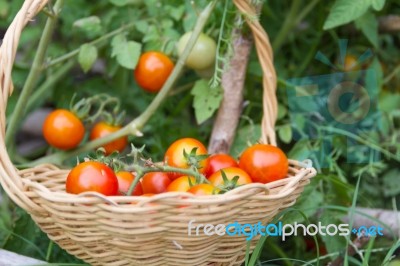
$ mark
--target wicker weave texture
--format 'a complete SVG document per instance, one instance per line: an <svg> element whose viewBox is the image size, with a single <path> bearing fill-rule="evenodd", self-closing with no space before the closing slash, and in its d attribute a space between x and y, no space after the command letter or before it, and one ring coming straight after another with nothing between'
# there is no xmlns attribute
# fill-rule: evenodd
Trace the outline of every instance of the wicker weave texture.
<svg viewBox="0 0 400 266"><path fill-rule="evenodd" d="M120 196L105 197L97 193L85 193L78 195L66 194L65 189L65 180L69 170L62 170L52 165L43 165L19 171L12 163L5 148L5 112L7 100L13 89L11 73L20 36L23 29L46 4L47 0L26 0L7 31L0 49L0 87L1 91L0 120L0 181L3 188L13 201L30 213L34 220L49 237L70 253L93 265L241 265L246 249L246 236L220 236L216 235L208 236L201 230L197 236L193 230L192 235L188 235L188 221L195 220L194 224L228 224L234 222L245 224L267 223L280 211L292 205L316 172L309 164L290 160L290 172L287 178L267 184L248 184L222 195L196 197L188 193L164 193L149 198ZM234 0L235 5L244 14L253 33L257 51L264 74L263 82L264 90L263 104L264 108L264 117L262 123L262 142L276 145L274 126L277 114L276 79L271 48L268 37L256 19L256 9L246 0ZM252 249L259 237L255 236L252 241Z"/></svg>

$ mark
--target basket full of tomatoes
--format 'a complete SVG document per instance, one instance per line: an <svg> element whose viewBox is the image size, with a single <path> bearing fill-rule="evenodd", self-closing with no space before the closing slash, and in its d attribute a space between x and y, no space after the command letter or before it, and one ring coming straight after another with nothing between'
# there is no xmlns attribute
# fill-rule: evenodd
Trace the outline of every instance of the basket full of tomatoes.
<svg viewBox="0 0 400 266"><path fill-rule="evenodd" d="M146 147L138 148L133 145L128 153L120 153L128 144L127 133L140 135L139 120L122 127L123 113L119 112L119 102L110 96L100 95L78 101L70 110L58 109L49 114L44 123L43 134L47 142L56 149L80 152L78 145L83 141L85 134L85 123L91 123L92 127L89 136L93 149L101 147L94 157L86 157L71 169L61 169L53 164L47 163L20 170L16 169L8 156L5 146L5 109L7 98L12 92L11 71L18 43L19 35L26 24L43 8L47 1L27 0L7 32L0 50L0 83L2 104L0 108L1 129L0 138L0 177L1 185L14 202L27 211L43 231L63 249L93 265L242 265L249 241L251 251L261 236L256 234L249 240L246 231L233 233L219 229L231 224L266 224L283 209L292 205L316 172L309 161L300 162L288 159L282 150L276 146L274 126L277 114L276 77L272 61L272 53L268 38L258 21L246 16L247 22L253 33L259 58L264 75L263 83L264 89L262 131L262 138L259 143L247 147L237 159L224 153L209 154L204 144L196 139L187 137L177 138L165 151L163 161L154 162L144 151ZM162 54L152 51L143 54L139 60L134 76L138 85L148 92L166 94L163 87L170 74L182 65L174 65L170 59ZM256 13L249 1L234 0L236 7L243 13ZM150 60L162 66L163 71L149 74L145 64ZM188 55L190 51L183 47L188 43L194 43L189 34L183 36L180 53ZM192 59L185 62L189 67L195 60L198 66L204 59ZM96 109L94 118L86 115ZM205 42L209 42L206 36L199 35Z"/></svg>

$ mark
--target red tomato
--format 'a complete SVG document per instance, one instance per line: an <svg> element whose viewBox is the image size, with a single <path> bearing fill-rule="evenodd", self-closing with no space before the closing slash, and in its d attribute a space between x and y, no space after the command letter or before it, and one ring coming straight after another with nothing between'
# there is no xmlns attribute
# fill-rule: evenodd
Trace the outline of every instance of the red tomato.
<svg viewBox="0 0 400 266"><path fill-rule="evenodd" d="M288 170L288 160L286 156L283 151L276 147L271 145L257 144L250 147L245 150L240 158L239 167L248 173L254 182L266 183L278 180L286 177Z"/></svg>
<svg viewBox="0 0 400 266"><path fill-rule="evenodd" d="M57 109L49 114L46 118L43 125L43 135L46 140L50 145L63 150L68 150L77 147L84 137L85 131L84 125L81 121L76 115L69 111L64 109Z"/></svg>
<svg viewBox="0 0 400 266"><path fill-rule="evenodd" d="M199 185L192 186L187 192L191 193L198 196L207 195L211 195L218 194L218 193L220 190L214 186L209 184L197 184Z"/></svg>
<svg viewBox="0 0 400 266"><path fill-rule="evenodd" d="M182 176L172 181L171 184L167 187L167 191L170 192L172 191L177 192L184 192L188 191L191 187L192 186L196 185L196 179L193 177L186 176Z"/></svg>
<svg viewBox="0 0 400 266"><path fill-rule="evenodd" d="M92 161L81 163L72 169L69 174L66 181L66 192L74 194L79 194L83 192L89 191L93 191L98 192L107 196L113 196L118 194L118 180L113 170L103 163Z"/></svg>
<svg viewBox="0 0 400 266"><path fill-rule="evenodd" d="M237 167L229 167L220 170L216 172L209 177L209 180L213 186L220 186L227 187L227 189L231 189L238 186L246 184L252 183L252 179L250 177L246 172L241 169ZM238 177L237 182L234 184L229 181L231 181L236 177ZM222 172L226 175L227 180L228 181L224 180Z"/></svg>
<svg viewBox="0 0 400 266"><path fill-rule="evenodd" d="M217 154L210 156L208 159L207 166L204 171L205 176L208 177L210 176L221 169L229 167L238 167L238 165L235 159L229 155L225 154Z"/></svg>
<svg viewBox="0 0 400 266"><path fill-rule="evenodd" d="M146 194L151 193L157 194L162 193L166 191L168 186L170 185L171 181L167 174L163 172L152 172L145 174L142 179L143 192Z"/></svg>
<svg viewBox="0 0 400 266"><path fill-rule="evenodd" d="M191 138L182 138L172 143L167 150L164 157L164 161L169 165L173 167L181 168L186 169L190 167L187 160L184 155L184 151L189 155L193 149L197 147L196 155L207 155L207 150L203 144L199 141L195 139ZM199 172L204 173L205 168L207 165L207 159L205 159L200 161L199 165ZM185 175L180 173L168 173L169 177L173 180L179 177Z"/></svg>
<svg viewBox="0 0 400 266"><path fill-rule="evenodd" d="M93 140L104 137L121 129L121 126L116 126L110 125L104 122L99 122L95 124L95 125L92 129L90 135L90 140ZM108 143L103 146L105 150L105 154L108 155L115 151L122 152L128 144L128 141L127 137L122 137Z"/></svg>
<svg viewBox="0 0 400 266"><path fill-rule="evenodd" d="M130 186L134 180L135 176L131 173L126 171L121 171L116 173L116 176L118 180L119 188L118 188L120 196L121 195L127 195ZM135 196L139 196L143 194L142 184L139 182L133 190L131 195Z"/></svg>
<svg viewBox="0 0 400 266"><path fill-rule="evenodd" d="M172 71L174 67L174 63L164 54L160 52L153 51L142 54L136 67L134 71L134 76L137 83L141 88L148 92L155 93L159 91L162 87L168 78Z"/></svg>

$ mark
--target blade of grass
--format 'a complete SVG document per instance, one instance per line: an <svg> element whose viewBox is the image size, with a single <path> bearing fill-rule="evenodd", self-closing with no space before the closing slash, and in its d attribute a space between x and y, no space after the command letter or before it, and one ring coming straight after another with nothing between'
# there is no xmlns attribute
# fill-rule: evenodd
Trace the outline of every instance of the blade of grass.
<svg viewBox="0 0 400 266"><path fill-rule="evenodd" d="M363 260L363 264L361 265L366 266L370 265L368 263L371 253L374 243L376 238L374 237L372 237L368 243L366 250L366 252Z"/></svg>

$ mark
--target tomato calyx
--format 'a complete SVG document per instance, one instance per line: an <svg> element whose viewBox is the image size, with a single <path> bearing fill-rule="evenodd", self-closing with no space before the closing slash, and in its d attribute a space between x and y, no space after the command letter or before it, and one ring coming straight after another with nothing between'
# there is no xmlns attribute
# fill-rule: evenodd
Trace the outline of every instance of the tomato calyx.
<svg viewBox="0 0 400 266"><path fill-rule="evenodd" d="M198 147L194 147L190 152L191 153L187 153L185 149L183 151L183 155L186 160L188 165L192 168L196 169L197 170L203 168L201 164L202 161L207 159L209 156L209 154L197 154Z"/></svg>
<svg viewBox="0 0 400 266"><path fill-rule="evenodd" d="M229 179L224 171L225 170L221 170L221 173L223 181L223 185L218 186L218 187L220 190L220 194L222 194L235 188L241 186L237 184L240 177L237 175L236 175L231 179Z"/></svg>

